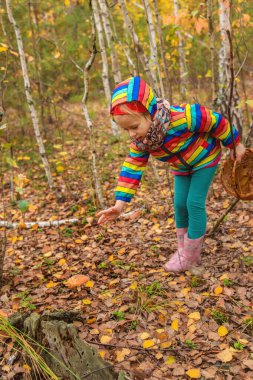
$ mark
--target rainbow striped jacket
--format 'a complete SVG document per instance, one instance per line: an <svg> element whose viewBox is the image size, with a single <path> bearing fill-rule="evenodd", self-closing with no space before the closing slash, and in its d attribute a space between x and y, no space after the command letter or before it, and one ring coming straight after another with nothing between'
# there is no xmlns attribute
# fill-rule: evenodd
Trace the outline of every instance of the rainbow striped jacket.
<svg viewBox="0 0 253 380"><path fill-rule="evenodd" d="M123 164L115 191L116 200L121 200L129 203L138 188L143 172L147 165L150 154L160 161L168 162L171 167L171 171L176 175L187 175L205 167L210 167L216 165L219 161L221 157L221 144L226 147L232 149L232 141L230 125L227 119L220 114L213 111L199 104L184 104L171 106L171 120L170 127L165 137L163 146L172 153L167 153L161 148L154 151L140 151L134 143L131 143L129 153ZM238 132L233 125L234 136L236 145L240 142L240 137ZM178 152L185 162L191 166L190 170L184 166L175 154Z"/></svg>

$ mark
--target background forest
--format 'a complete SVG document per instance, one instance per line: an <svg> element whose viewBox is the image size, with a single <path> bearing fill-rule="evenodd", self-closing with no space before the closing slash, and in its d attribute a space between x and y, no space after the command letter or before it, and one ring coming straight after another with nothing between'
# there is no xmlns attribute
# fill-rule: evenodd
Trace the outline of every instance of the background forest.
<svg viewBox="0 0 253 380"><path fill-rule="evenodd" d="M0 255L0 334L0 373L4 380L34 378L34 366L27 358L24 347L21 355L17 354L17 336L10 333L7 320L15 313L74 311L82 316L74 322L80 338L92 343L98 348L100 356L114 365L116 371L125 370L125 379L253 379L252 335L253 331L252 292L253 243L252 236L252 202L235 202L221 187L218 173L208 199L209 233L221 215L231 209L221 225L206 239L204 262L199 272L173 276L163 271L162 265L175 248L173 208L173 179L165 166L151 160L136 196L123 217L112 225L101 227L97 226L96 212L114 202L114 190L121 165L128 150L128 138L109 117L110 94L115 84L132 75L141 75L155 90L157 94L175 104L197 102L221 112L232 121L240 131L247 146L253 146L252 114L253 110L253 3L249 0L58 0L0 0ZM65 378L82 379L83 368L64 362L74 372ZM74 285L67 282L76 274L85 275L86 281ZM56 374L42 375L46 378L62 378ZM43 378L39 369L35 366L39 380Z"/></svg>

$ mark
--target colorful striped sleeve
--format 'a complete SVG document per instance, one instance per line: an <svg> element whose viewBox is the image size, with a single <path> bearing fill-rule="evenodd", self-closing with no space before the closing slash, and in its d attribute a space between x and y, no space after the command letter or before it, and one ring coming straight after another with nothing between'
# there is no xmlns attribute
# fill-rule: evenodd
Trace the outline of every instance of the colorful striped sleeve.
<svg viewBox="0 0 253 380"><path fill-rule="evenodd" d="M233 145L232 140L230 124L228 120L223 116L219 113L213 111L208 108L196 103L191 105L187 103L185 110L188 127L191 132L205 133L209 133L215 138L220 140L225 147L232 149ZM240 141L240 136L236 128L232 125L236 146Z"/></svg>
<svg viewBox="0 0 253 380"><path fill-rule="evenodd" d="M150 153L146 151L139 151L135 144L131 143L129 153L124 162L120 174L117 186L115 190L115 196L116 200L121 200L126 202L130 202L134 195L138 187L142 177L143 172L147 165Z"/></svg>

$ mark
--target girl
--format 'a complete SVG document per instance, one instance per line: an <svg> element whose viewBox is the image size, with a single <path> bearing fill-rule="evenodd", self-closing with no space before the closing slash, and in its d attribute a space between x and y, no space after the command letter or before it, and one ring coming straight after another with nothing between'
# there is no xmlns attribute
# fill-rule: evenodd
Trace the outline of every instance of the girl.
<svg viewBox="0 0 253 380"><path fill-rule="evenodd" d="M231 157L233 157L232 146L233 146L229 122L220 114L198 104L192 104L170 105L165 99L156 99L152 90L146 82L138 76L120 82L113 91L111 103L111 114L118 125L129 133L131 140L130 151L123 165L116 190L116 202L114 206L98 213L99 218L98 223L102 224L115 219L121 214L127 202L131 200L139 184L150 154L161 161L168 162L174 175L174 207L178 248L164 267L166 271L177 272L188 270L192 266L200 263L200 253L206 229L206 214L205 203L209 187L211 183L221 156L221 144L231 150ZM246 150L240 142L238 131L233 126L234 138L236 146L236 157L239 161Z"/></svg>

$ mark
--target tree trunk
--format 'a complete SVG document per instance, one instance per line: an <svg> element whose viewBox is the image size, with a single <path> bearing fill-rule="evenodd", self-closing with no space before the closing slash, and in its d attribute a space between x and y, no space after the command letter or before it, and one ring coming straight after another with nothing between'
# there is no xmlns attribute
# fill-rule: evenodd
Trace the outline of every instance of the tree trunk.
<svg viewBox="0 0 253 380"><path fill-rule="evenodd" d="M38 13L38 8L39 4L35 4L30 1L28 2L29 12L29 19L32 35L32 40L34 59L35 68L37 79L36 77L37 83L38 91L40 106L40 120L43 133L46 138L45 116L45 112L44 107L45 103L44 98L44 94L45 90L42 78L42 73L41 56L40 43L36 49L36 32L39 36L40 31L39 26L39 21L37 11ZM34 23L36 28L36 31L34 29Z"/></svg>
<svg viewBox="0 0 253 380"><path fill-rule="evenodd" d="M90 141L92 160L92 167L93 181L95 189L95 193L100 207L103 208L104 206L104 200L102 192L101 186L97 169L96 147L93 132L93 128L86 103L88 95L88 74L91 67L95 59L95 56L97 52L96 45L96 37L95 28L96 18L94 17L92 20L93 45L93 47L90 58L85 65L83 70L84 86L84 92L82 100L82 104L84 115L88 128Z"/></svg>
<svg viewBox="0 0 253 380"><path fill-rule="evenodd" d="M164 98L164 89L160 71L160 67L158 61L158 56L156 40L156 34L154 25L153 20L152 11L150 5L149 0L143 0L148 29L149 40L150 44L150 68L154 73L156 88L160 89L158 93L159 96ZM158 73L159 82L160 86L158 84L156 72Z"/></svg>
<svg viewBox="0 0 253 380"><path fill-rule="evenodd" d="M31 115L33 125L36 139L39 149L40 156L43 163L47 180L50 188L54 190L54 186L49 164L47 159L44 145L43 141L41 137L39 124L37 112L34 103L31 92L30 80L29 79L26 62L22 39L20 30L13 16L11 6L11 0L6 0L6 4L7 12L9 20L13 27L15 32L18 48L20 59L23 77L26 97L28 105Z"/></svg>
<svg viewBox="0 0 253 380"><path fill-rule="evenodd" d="M166 52L164 40L162 33L162 27L161 29L162 21L160 15L158 6L158 2L157 0L153 0L155 14L156 22L156 26L157 30L158 38L160 42L160 50L162 63L165 77L164 79L165 85L165 94L161 96L167 97L171 104L172 102L172 86L170 74L168 68L168 63L166 60Z"/></svg>
<svg viewBox="0 0 253 380"><path fill-rule="evenodd" d="M217 87L216 70L216 59L214 37L214 31L212 13L213 15L213 7L212 0L207 0L207 8L208 28L208 32L210 40L210 49L211 61L212 81L212 99L214 100L216 96L218 85Z"/></svg>
<svg viewBox="0 0 253 380"><path fill-rule="evenodd" d="M186 77L188 74L186 66L185 54L184 52L183 41L180 30L179 29L178 21L179 15L179 9L178 0L173 0L174 2L174 11L175 21L176 33L178 40L178 48L179 60L180 80L180 93L183 98L184 99L186 95L186 86L187 80L186 82Z"/></svg>
<svg viewBox="0 0 253 380"><path fill-rule="evenodd" d="M132 39L138 58L139 57L143 67L145 74L146 72L149 76L150 74L149 81L151 86L158 94L159 90L156 84L156 76L154 72L150 66L150 64L149 60L145 54L141 45L138 37L134 30L134 27L126 8L125 0L118 0L118 1L120 5L124 21L125 21L127 29L131 39Z"/></svg>
<svg viewBox="0 0 253 380"><path fill-rule="evenodd" d="M240 100L236 84L236 82L232 81L233 59L233 55L231 49L229 38L228 36L231 35L230 8L230 0L219 0L219 14L220 22L221 44L221 48L219 54L219 86L218 97L216 103L220 108L223 115L227 117L231 112L231 120L234 125L239 131L242 137L242 130L243 120L242 113L241 109L237 107L239 104ZM232 91L232 99L230 99L231 89L231 85L233 86Z"/></svg>
<svg viewBox="0 0 253 380"><path fill-rule="evenodd" d="M108 61L106 52L106 48L104 38L102 26L99 12L97 0L91 0L92 8L95 21L96 28L97 30L100 49L102 60L102 78L104 89L106 99L108 103L109 104L110 104L111 98L111 92L109 80L109 74ZM118 132L119 133L117 124L111 119L110 118L111 123L111 126L113 135L118 135Z"/></svg>
<svg viewBox="0 0 253 380"><path fill-rule="evenodd" d="M118 56L117 51L114 46L114 41L115 41L112 29L110 23L109 9L105 0L98 0L101 12L101 15L104 29L108 47L110 52L111 63L112 67L112 71L115 83L118 83L122 81L121 76L121 74L119 66Z"/></svg>
<svg viewBox="0 0 253 380"><path fill-rule="evenodd" d="M29 316L16 313L10 317L10 323L16 328L28 335L34 342L33 347L36 348L36 343L40 345L37 349L40 351L40 355L55 375L60 379L65 379L74 380L78 379L99 380L106 380L125 379L124 372L117 374L110 363L105 362L100 356L96 349L78 337L78 332L72 322L83 319L74 312L55 312L41 316L37 313L33 313ZM27 342L31 345L31 341L27 337ZM24 359L29 363L29 356Z"/></svg>
<svg viewBox="0 0 253 380"><path fill-rule="evenodd" d="M120 39L118 36L113 18L110 12L109 14L111 25L112 25L113 33L118 43L121 47L124 53L127 60L128 65L129 65L128 69L130 73L134 76L138 75L138 73L135 64L130 55L129 49L125 48Z"/></svg>

